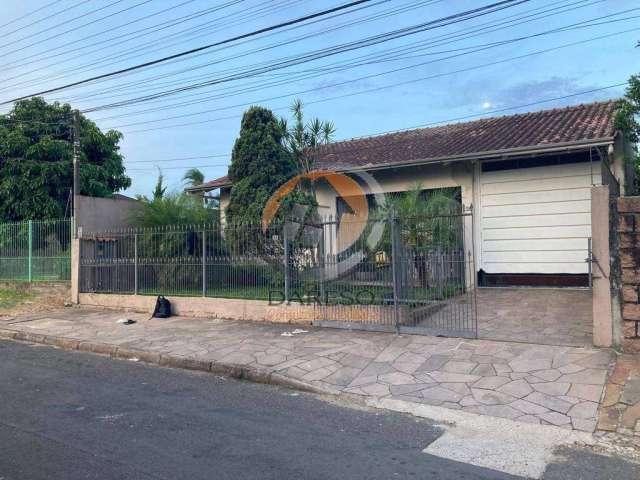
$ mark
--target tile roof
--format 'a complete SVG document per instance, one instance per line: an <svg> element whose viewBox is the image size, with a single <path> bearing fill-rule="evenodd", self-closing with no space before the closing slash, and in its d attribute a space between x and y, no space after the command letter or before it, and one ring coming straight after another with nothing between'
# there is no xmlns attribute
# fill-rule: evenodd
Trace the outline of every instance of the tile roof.
<svg viewBox="0 0 640 480"><path fill-rule="evenodd" d="M609 139L614 137L613 119L616 102L612 100L543 111L483 119L475 121L412 130L332 143L323 147L316 162L317 169L335 169L342 170L389 165L397 165L419 161L528 148L532 148L599 139Z"/></svg>
<svg viewBox="0 0 640 480"><path fill-rule="evenodd" d="M230 186L231 182L226 174L225 176L216 179L202 183L202 184L187 188L186 191L194 193L199 192L207 191L226 186Z"/></svg>
<svg viewBox="0 0 640 480"><path fill-rule="evenodd" d="M521 114L489 118L468 122L412 130L332 143L322 147L316 163L316 169L348 170L361 168L399 165L420 161L436 160L490 152L498 154L520 149L533 149L571 143L613 139L615 132L613 125L616 100L611 100ZM193 188L200 191L231 185L228 177L224 176Z"/></svg>

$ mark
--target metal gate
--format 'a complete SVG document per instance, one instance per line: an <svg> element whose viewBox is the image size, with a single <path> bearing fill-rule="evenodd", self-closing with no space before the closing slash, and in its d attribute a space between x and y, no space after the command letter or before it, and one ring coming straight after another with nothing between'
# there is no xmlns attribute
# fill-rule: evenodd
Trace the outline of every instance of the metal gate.
<svg viewBox="0 0 640 480"><path fill-rule="evenodd" d="M314 324L320 326L416 334L477 338L476 279L472 227L472 212L468 210L437 216L405 217L392 214L388 218L367 221L364 228L356 222L339 226L333 222L324 223L319 229L320 244L325 251L319 251L321 266L318 273L329 278L320 279L320 302L316 302L318 311ZM349 228L364 232L347 251L333 254L336 249L331 243L336 237L336 228ZM382 229L381 239L374 248L366 244L370 239L370 232L377 227ZM344 266L345 256L353 259L352 264Z"/></svg>

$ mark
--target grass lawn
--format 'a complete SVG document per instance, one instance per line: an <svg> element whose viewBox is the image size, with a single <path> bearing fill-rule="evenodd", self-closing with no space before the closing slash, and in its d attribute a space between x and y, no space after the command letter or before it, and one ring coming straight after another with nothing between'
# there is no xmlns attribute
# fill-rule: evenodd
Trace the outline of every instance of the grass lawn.
<svg viewBox="0 0 640 480"><path fill-rule="evenodd" d="M0 313L9 309L25 301L31 300L36 296L32 293L28 292L21 289L7 288L0 288Z"/></svg>

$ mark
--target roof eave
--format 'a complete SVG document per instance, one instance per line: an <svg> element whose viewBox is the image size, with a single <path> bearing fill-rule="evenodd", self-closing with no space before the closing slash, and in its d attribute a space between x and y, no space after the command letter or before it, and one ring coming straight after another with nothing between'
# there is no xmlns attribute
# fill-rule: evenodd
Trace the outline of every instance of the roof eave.
<svg viewBox="0 0 640 480"><path fill-rule="evenodd" d="M556 144L531 146L482 152L476 152L468 154L455 155L436 157L425 159L418 159L406 162L371 165L366 165L355 167L335 168L331 170L347 173L350 172L380 170L382 169L397 168L453 161L476 160L499 157L504 158L542 153L567 151L589 147L605 146L615 143L615 134L611 136L574 142L554 143Z"/></svg>

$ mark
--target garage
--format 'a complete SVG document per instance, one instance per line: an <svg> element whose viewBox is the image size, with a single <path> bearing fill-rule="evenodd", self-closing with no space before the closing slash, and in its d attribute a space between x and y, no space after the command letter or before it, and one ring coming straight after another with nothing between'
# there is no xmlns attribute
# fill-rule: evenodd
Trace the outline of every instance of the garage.
<svg viewBox="0 0 640 480"><path fill-rule="evenodd" d="M600 163L593 160L587 151L571 154L498 161L485 161L480 164L479 187L479 217L480 249L478 261L480 284L486 286L517 285L562 286L588 286L589 265L585 260L589 253L589 241L591 234L591 220L590 187L601 183Z"/></svg>

